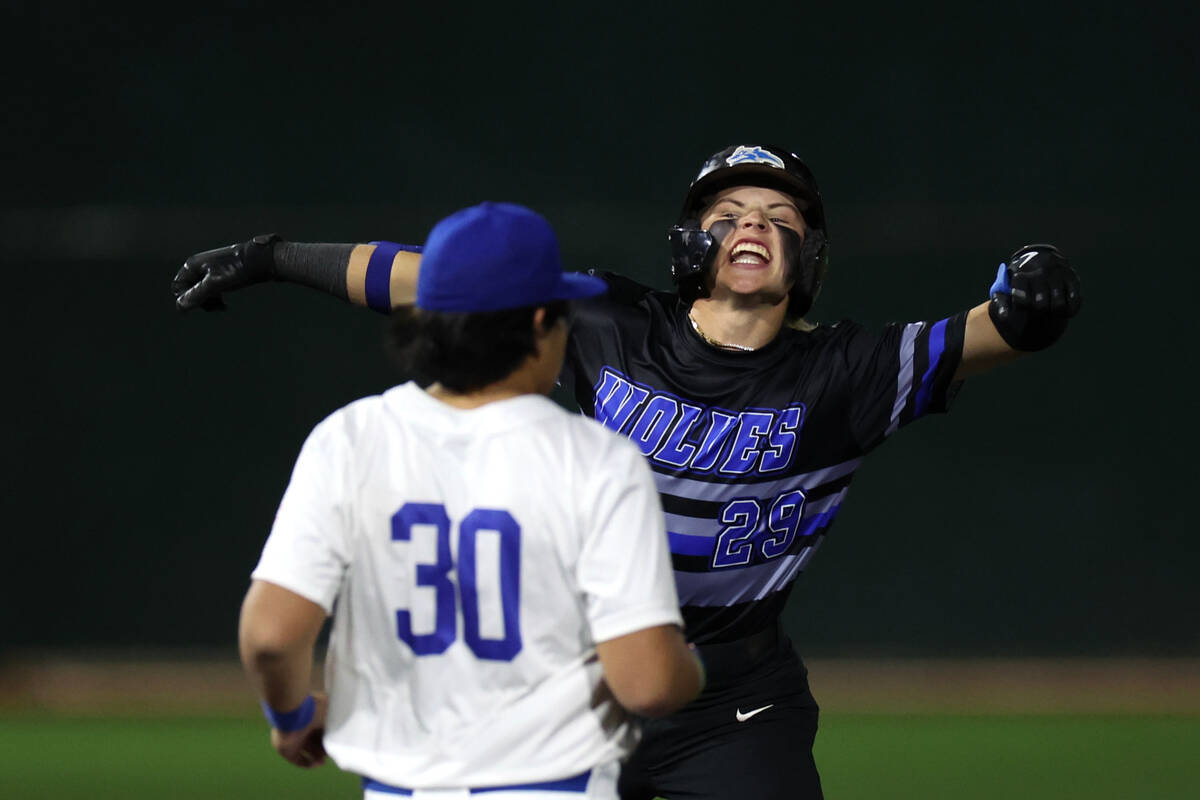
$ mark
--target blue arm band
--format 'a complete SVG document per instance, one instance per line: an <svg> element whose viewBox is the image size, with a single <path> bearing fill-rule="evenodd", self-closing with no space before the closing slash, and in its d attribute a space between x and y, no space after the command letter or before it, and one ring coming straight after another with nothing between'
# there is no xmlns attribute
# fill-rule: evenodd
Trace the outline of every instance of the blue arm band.
<svg viewBox="0 0 1200 800"><path fill-rule="evenodd" d="M274 710L264 700L260 702L264 715L272 727L282 732L292 732L300 730L308 726L312 721L315 710L315 699L310 693L304 700L299 707L292 711L286 712L279 712Z"/></svg>
<svg viewBox="0 0 1200 800"><path fill-rule="evenodd" d="M1007 264L1001 263L998 270L996 278L989 290L989 297L995 293L1011 294L1008 276Z"/></svg>
<svg viewBox="0 0 1200 800"><path fill-rule="evenodd" d="M386 241L373 241L368 243L376 246L369 259L365 277L365 293L368 308L383 313L391 313L390 289L391 267L395 255L400 251L420 253L424 250L421 246L407 245Z"/></svg>

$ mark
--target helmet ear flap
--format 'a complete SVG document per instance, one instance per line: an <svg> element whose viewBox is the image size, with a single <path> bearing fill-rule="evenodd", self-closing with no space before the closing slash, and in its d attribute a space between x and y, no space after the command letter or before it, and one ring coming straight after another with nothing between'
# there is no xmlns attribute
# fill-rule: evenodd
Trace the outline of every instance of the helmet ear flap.
<svg viewBox="0 0 1200 800"><path fill-rule="evenodd" d="M789 294L787 317L791 319L799 319L808 312L820 291L828 270L828 255L827 240L823 230L810 227L801 246L797 261L796 276Z"/></svg>
<svg viewBox="0 0 1200 800"><path fill-rule="evenodd" d="M677 293L682 301L689 306L697 300L709 297L710 293L706 282L699 276L677 282Z"/></svg>
<svg viewBox="0 0 1200 800"><path fill-rule="evenodd" d="M699 221L688 219L671 228L669 232L669 238L671 249L671 274L682 299L689 304L697 299L708 295L706 279L718 250L714 238L710 232L700 228Z"/></svg>
<svg viewBox="0 0 1200 800"><path fill-rule="evenodd" d="M828 256L827 239L823 230L816 228L808 231L800 252L800 261L803 266L813 272L817 285L824 281L828 267Z"/></svg>

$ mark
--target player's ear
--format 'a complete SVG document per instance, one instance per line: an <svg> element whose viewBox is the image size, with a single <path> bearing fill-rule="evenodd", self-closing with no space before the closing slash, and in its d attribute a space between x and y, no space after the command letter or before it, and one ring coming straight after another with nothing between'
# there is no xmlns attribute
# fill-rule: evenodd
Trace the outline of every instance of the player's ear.
<svg viewBox="0 0 1200 800"><path fill-rule="evenodd" d="M539 337L547 333L547 327L545 323L546 317L546 308L539 306L534 309L532 321L535 337Z"/></svg>

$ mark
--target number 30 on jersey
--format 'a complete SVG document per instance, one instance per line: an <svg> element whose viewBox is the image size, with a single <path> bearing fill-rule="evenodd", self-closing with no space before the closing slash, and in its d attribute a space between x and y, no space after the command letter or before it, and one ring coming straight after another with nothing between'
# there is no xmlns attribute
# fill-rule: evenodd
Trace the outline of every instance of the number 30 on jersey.
<svg viewBox="0 0 1200 800"><path fill-rule="evenodd" d="M429 503L406 503L391 517L391 537L393 541L411 541L414 526L430 526L436 530L436 562L415 565L415 584L435 591L435 609L434 630L427 634L414 634L409 609L396 610L397 635L419 656L444 653L457 638L457 608L461 600L464 641L478 659L510 661L522 650L519 615L521 528L508 511L493 509L474 509L457 524L457 588L449 573L456 567L452 557L451 538L453 525L443 505ZM499 536L498 585L504 629L503 639L487 639L481 634L477 563L477 544L480 532L493 532Z"/></svg>

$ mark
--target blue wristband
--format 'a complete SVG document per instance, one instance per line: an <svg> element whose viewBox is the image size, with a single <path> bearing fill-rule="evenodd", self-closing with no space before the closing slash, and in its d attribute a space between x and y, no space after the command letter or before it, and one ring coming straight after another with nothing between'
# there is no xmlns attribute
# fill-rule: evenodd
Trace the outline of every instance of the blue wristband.
<svg viewBox="0 0 1200 800"><path fill-rule="evenodd" d="M271 708L265 700L260 702L264 715L272 727L282 732L292 732L300 730L308 726L312 721L315 711L315 699L310 693L304 700L299 707L292 711L286 712L278 712Z"/></svg>

